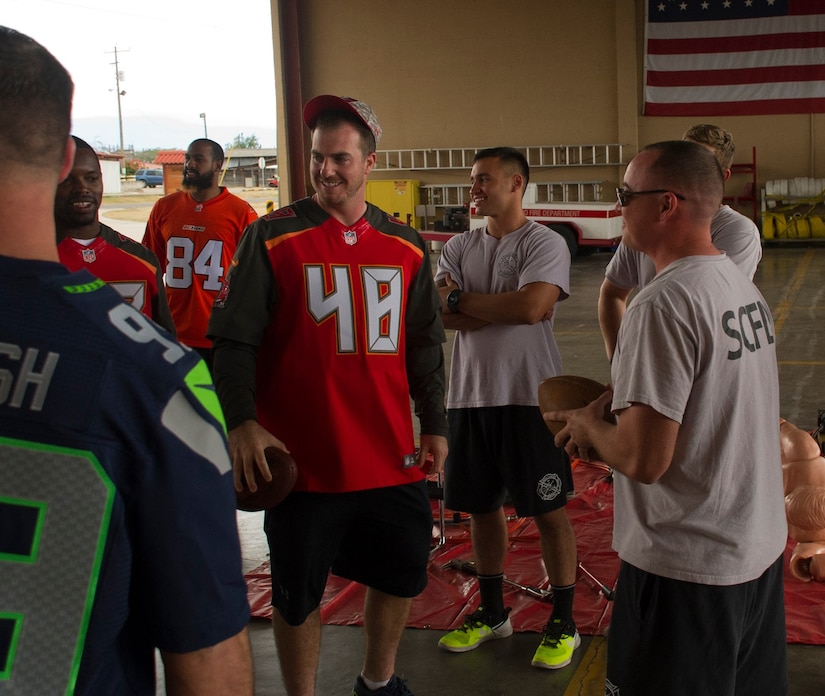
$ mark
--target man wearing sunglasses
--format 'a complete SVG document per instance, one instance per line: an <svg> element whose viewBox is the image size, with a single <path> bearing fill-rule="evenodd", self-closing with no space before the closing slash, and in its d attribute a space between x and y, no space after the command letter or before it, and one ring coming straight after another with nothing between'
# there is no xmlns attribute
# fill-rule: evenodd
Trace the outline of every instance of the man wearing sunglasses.
<svg viewBox="0 0 825 696"><path fill-rule="evenodd" d="M630 162L620 194L626 246L649 256L657 274L632 302L620 327L611 368L612 389L584 409L544 413L545 419L567 422L554 441L574 457L597 451L614 472L615 496L613 546L622 561L609 634L605 693L638 696L644 694L701 694L705 696L755 696L787 693L784 601L782 564L787 532L780 461L778 376L775 331L768 304L749 278L712 243L710 227L725 190L722 171L707 149L688 141L671 141L648 146ZM603 420L606 405L617 415L616 425Z"/></svg>
<svg viewBox="0 0 825 696"><path fill-rule="evenodd" d="M631 249L622 241L605 271L605 278L600 289L598 304L599 319L608 358L612 359L619 327L627 307L628 300L633 290L642 288L656 275L653 263L643 253ZM758 229L752 220L726 205L720 205L712 221L711 234L714 246L725 253L752 279L762 255L761 239ZM718 126L698 123L683 134L683 139L698 143L713 152L722 169L726 181L730 176L735 147L731 134ZM633 195L644 195L643 192L629 192L617 188L618 203L623 208Z"/></svg>

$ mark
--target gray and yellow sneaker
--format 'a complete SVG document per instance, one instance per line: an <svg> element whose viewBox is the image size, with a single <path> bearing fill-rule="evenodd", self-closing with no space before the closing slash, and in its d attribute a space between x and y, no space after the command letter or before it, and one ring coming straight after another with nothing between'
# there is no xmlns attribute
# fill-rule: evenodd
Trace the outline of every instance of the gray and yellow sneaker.
<svg viewBox="0 0 825 696"><path fill-rule="evenodd" d="M531 662L532 666L544 669L559 669L571 664L573 653L582 643L573 621L550 618L543 632L541 642Z"/></svg>
<svg viewBox="0 0 825 696"><path fill-rule="evenodd" d="M489 640L512 636L513 630L509 617L509 608L505 610L505 615L497 617L491 616L480 606L476 611L469 616L460 627L444 635L438 642L438 647L451 652L466 652L477 648L480 644Z"/></svg>

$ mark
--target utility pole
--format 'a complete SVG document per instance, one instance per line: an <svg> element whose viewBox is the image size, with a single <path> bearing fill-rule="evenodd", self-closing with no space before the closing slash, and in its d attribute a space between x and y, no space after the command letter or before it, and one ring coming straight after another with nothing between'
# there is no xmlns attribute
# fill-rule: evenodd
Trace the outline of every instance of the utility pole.
<svg viewBox="0 0 825 696"><path fill-rule="evenodd" d="M207 127L206 118L206 114L207 113L203 112L199 115L202 120L203 118L204 132L204 137L208 139Z"/></svg>
<svg viewBox="0 0 825 696"><path fill-rule="evenodd" d="M115 57L113 65L115 66L116 92L117 96L120 148L119 153L124 154L124 146L123 125L121 103L121 97L126 95L126 91L122 90L120 84L123 76L119 68L118 55L118 49L116 45L113 52ZM129 52L128 51L120 51L122 52Z"/></svg>

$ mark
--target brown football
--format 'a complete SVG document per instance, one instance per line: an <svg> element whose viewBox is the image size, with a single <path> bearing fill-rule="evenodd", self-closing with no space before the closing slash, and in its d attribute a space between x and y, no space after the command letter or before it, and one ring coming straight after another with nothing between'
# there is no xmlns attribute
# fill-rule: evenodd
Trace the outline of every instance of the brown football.
<svg viewBox="0 0 825 696"><path fill-rule="evenodd" d="M538 387L538 395L539 407L542 413L549 411L568 410L583 408L603 394L608 389L605 385L589 378L569 375L562 375L543 380ZM555 436L565 425L565 421L546 421L548 427ZM609 405L604 416L609 420L613 420L609 415Z"/></svg>
<svg viewBox="0 0 825 696"><path fill-rule="evenodd" d="M297 478L298 469L295 462L291 455L279 448L273 446L265 448L264 453L272 475L272 480L268 482L264 480L259 470L255 467L255 478L257 489L254 493L248 489L245 480L243 490L236 493L238 509L251 512L265 510L275 507L291 492Z"/></svg>

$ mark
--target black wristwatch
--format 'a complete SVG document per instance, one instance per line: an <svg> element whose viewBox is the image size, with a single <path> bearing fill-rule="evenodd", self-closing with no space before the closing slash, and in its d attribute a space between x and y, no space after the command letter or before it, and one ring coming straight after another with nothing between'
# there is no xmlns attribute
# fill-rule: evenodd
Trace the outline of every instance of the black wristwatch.
<svg viewBox="0 0 825 696"><path fill-rule="evenodd" d="M454 289L447 295L446 299L446 303L447 307L451 313L458 313L458 305L460 301L462 292L460 289Z"/></svg>

